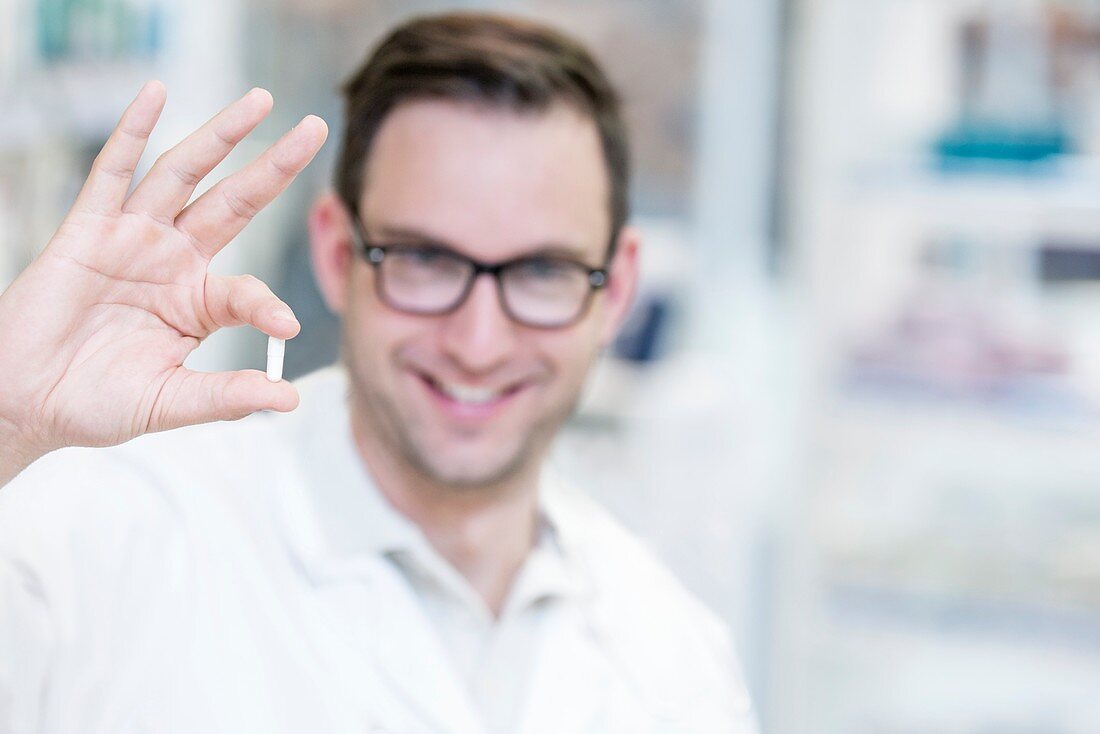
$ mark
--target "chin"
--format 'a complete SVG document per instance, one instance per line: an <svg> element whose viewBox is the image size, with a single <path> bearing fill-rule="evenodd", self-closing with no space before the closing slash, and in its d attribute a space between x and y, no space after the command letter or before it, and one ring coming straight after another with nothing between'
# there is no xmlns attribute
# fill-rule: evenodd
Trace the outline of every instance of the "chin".
<svg viewBox="0 0 1100 734"><path fill-rule="evenodd" d="M440 484L458 489L474 489L499 485L519 476L531 462L528 451L517 451L511 456L503 458L499 455L478 457L464 456L446 457L439 452L429 453L420 453L415 462L424 473Z"/></svg>

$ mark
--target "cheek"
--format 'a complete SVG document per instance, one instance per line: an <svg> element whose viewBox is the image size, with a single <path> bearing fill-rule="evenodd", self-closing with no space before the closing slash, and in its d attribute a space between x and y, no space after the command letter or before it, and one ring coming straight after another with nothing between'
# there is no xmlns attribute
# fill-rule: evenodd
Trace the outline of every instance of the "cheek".
<svg viewBox="0 0 1100 734"><path fill-rule="evenodd" d="M564 389L570 390L583 381L600 350L599 339L599 331L595 324L583 323L561 334L548 334L540 345L543 356L560 382L564 383Z"/></svg>
<svg viewBox="0 0 1100 734"><path fill-rule="evenodd" d="M344 348L353 354L358 363L372 365L376 373L372 380L382 375L381 367L387 362L392 360L392 355L400 346L411 338L411 326L402 315L392 313L374 297L369 279L358 279L349 295L347 310L344 315Z"/></svg>
<svg viewBox="0 0 1100 734"><path fill-rule="evenodd" d="M617 329L607 304L607 294L603 293L593 301L589 318L592 324L592 337L595 341L597 350L601 349L609 344L617 334Z"/></svg>

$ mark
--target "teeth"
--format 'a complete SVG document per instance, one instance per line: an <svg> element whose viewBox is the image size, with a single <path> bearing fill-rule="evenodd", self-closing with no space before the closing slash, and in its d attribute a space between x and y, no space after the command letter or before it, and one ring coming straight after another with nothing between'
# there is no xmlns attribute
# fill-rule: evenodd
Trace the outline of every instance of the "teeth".
<svg viewBox="0 0 1100 734"><path fill-rule="evenodd" d="M456 384L436 383L439 389L450 398L456 401L468 404L486 404L502 397L503 391L486 388L480 388Z"/></svg>

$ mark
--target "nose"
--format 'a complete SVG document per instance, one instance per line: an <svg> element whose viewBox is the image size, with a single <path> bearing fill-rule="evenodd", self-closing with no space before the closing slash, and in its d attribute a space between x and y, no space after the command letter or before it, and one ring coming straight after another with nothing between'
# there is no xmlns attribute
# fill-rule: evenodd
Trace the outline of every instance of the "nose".
<svg viewBox="0 0 1100 734"><path fill-rule="evenodd" d="M442 342L445 353L465 371L475 374L486 374L507 361L515 346L516 330L517 326L506 314L501 303L494 278L487 274L481 274L476 278L464 303L456 310L447 316L443 326Z"/></svg>

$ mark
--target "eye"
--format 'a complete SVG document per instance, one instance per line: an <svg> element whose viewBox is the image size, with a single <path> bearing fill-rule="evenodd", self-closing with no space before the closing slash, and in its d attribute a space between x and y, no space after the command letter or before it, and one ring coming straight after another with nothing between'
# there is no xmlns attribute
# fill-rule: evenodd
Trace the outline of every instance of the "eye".
<svg viewBox="0 0 1100 734"><path fill-rule="evenodd" d="M575 278L578 273L578 267L575 263L547 258L534 258L514 264L514 275L519 278L546 281L554 281Z"/></svg>
<svg viewBox="0 0 1100 734"><path fill-rule="evenodd" d="M401 256L405 258L412 264L428 266L434 265L440 263L441 261L453 259L437 248L427 247L416 247L401 251Z"/></svg>
<svg viewBox="0 0 1100 734"><path fill-rule="evenodd" d="M403 268L442 274L461 273L465 271L465 264L463 260L452 253L440 248L429 246L411 246L393 250L391 258L395 261L394 265L399 265Z"/></svg>

